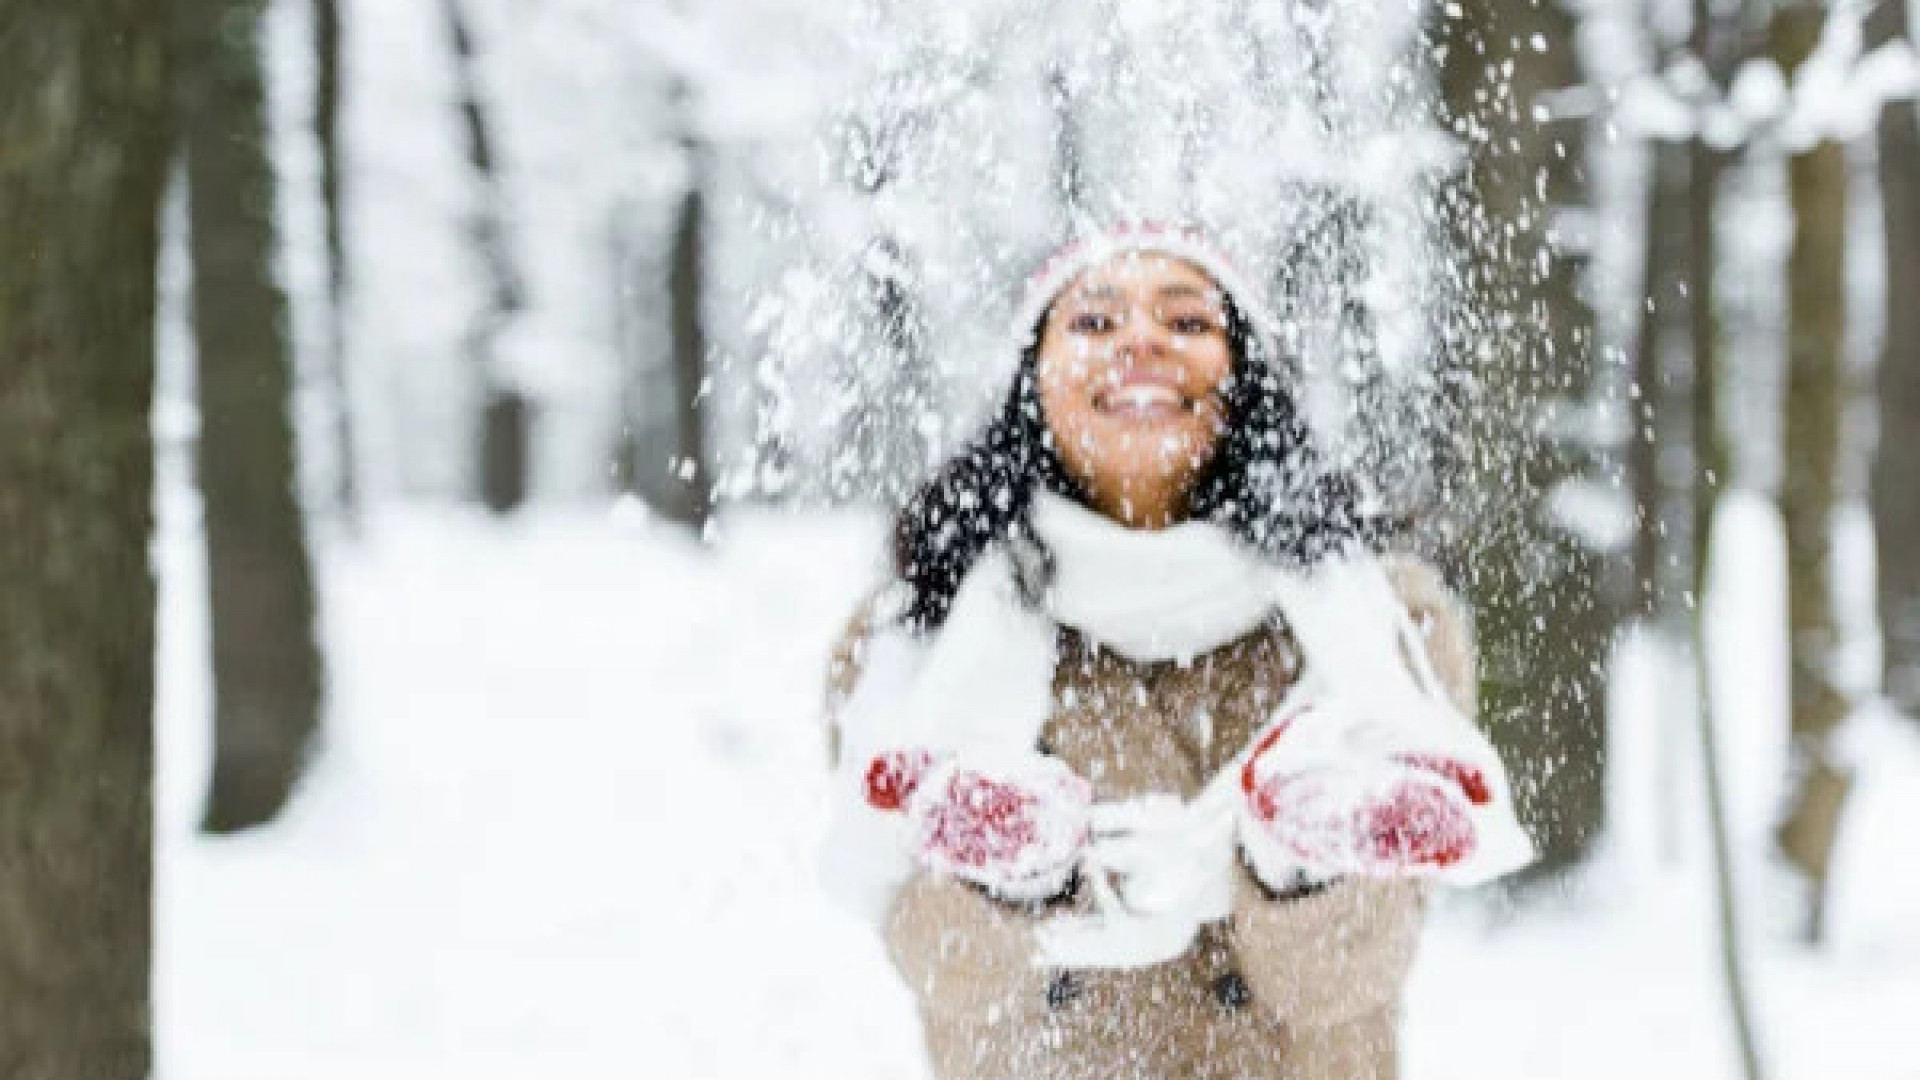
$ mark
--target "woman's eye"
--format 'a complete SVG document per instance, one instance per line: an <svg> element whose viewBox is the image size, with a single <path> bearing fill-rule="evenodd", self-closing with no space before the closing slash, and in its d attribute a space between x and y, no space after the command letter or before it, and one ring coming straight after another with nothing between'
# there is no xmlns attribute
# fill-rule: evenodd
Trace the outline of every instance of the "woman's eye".
<svg viewBox="0 0 1920 1080"><path fill-rule="evenodd" d="M1113 319L1107 314L1095 312L1081 312L1073 316L1069 323L1069 330L1078 333L1105 333L1113 328Z"/></svg>
<svg viewBox="0 0 1920 1080"><path fill-rule="evenodd" d="M1185 335L1195 335L1206 334L1219 326L1218 319L1204 315L1179 315L1170 320L1169 326L1174 332Z"/></svg>

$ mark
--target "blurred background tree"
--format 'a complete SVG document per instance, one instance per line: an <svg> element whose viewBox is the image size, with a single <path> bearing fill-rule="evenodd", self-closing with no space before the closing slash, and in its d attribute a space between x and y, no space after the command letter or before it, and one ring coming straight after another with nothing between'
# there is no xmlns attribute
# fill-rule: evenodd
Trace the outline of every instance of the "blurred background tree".
<svg viewBox="0 0 1920 1080"><path fill-rule="evenodd" d="M342 64L346 50L342 0L311 0L314 71L312 126L319 159L319 192L324 242L324 288L316 303L321 306L322 340L319 362L331 416L334 477L332 494L336 511L350 528L358 524L359 496L356 476L355 439L347 370L350 280L349 256L346 241L344 178L345 166L340 129L344 94Z"/></svg>
<svg viewBox="0 0 1920 1080"><path fill-rule="evenodd" d="M1840 760L1833 738L1852 706L1839 684L1838 658L1842 637L1835 608L1833 554L1836 508L1840 498L1841 426L1848 386L1845 378L1847 217L1849 174L1844 144L1826 132L1816 132L1811 146L1791 156L1787 167L1794 228L1787 268L1788 320L1782 481L1779 496L1787 549L1791 722L1790 795L1779 835L1782 850L1810 887L1804 934L1816 944L1824 937L1826 883L1852 771ZM1803 69L1820 43L1830 15L1826 4L1804 0L1775 10L1770 32L1772 57L1788 78Z"/></svg>
<svg viewBox="0 0 1920 1080"><path fill-rule="evenodd" d="M0 229L10 254L0 261L0 636L0 1075L41 1080L133 1079L150 1073L150 973L155 587L149 560L153 515L151 408L159 200L166 175L170 62L162 10L155 5L77 0L66 4L8 4L0 44Z"/></svg>
<svg viewBox="0 0 1920 1080"><path fill-rule="evenodd" d="M1543 118L1546 95L1582 83L1571 12L1560 5L1489 2L1465 3L1439 29L1445 120L1467 146L1468 164L1444 211L1458 250L1459 324L1446 337L1456 364L1477 387L1466 406L1470 476L1453 481L1467 509L1458 531L1481 652L1482 720L1516 766L1516 795L1542 854L1539 871L1562 870L1582 858L1604 819L1606 664L1620 612L1618 589L1609 589L1603 551L1563 513L1568 487L1595 482L1601 446L1582 419L1595 394L1596 341L1580 235L1566 224L1586 208L1585 117Z"/></svg>
<svg viewBox="0 0 1920 1080"><path fill-rule="evenodd" d="M293 418L294 367L288 304L275 263L279 246L278 191L269 142L260 27L262 0L209 0L168 7L179 70L174 113L187 196L195 373L200 423L195 455L205 523L211 607L216 752L204 824L212 832L232 831L270 821L290 798L318 729L324 677L315 626L315 593L296 469Z"/></svg>
<svg viewBox="0 0 1920 1080"><path fill-rule="evenodd" d="M1882 632L1884 688L1891 701L1909 716L1920 718L1920 481L1920 376L1920 305L1911 301L1920 295L1920 127L1913 99L1889 101L1879 115L1876 142L1884 251L1881 345L1875 393L1878 403L1878 440L1872 468L1870 504L1878 558L1877 612ZM1874 50L1896 48L1912 41L1910 5L1885 0L1873 6L1867 22L1867 42Z"/></svg>
<svg viewBox="0 0 1920 1080"><path fill-rule="evenodd" d="M463 349L482 402L477 475L480 498L494 512L512 511L526 499L529 482L533 404L500 356L499 340L526 305L525 286L510 244L503 167L499 159L497 124L486 95L479 53L481 46L462 0L442 0L441 5L457 94L457 105L464 141L471 193L464 224L472 260L484 285L480 303L463 338Z"/></svg>
<svg viewBox="0 0 1920 1080"><path fill-rule="evenodd" d="M712 182L713 150L701 134L691 87L680 81L673 92L680 129L680 149L685 161L686 181L675 216L668 262L668 295L671 350L671 384L673 452L663 463L667 475L657 489L660 507L672 518L700 531L712 513L713 465L708 449L707 412L702 400L712 395L708 379L709 339L707 332L708 272L708 187Z"/></svg>

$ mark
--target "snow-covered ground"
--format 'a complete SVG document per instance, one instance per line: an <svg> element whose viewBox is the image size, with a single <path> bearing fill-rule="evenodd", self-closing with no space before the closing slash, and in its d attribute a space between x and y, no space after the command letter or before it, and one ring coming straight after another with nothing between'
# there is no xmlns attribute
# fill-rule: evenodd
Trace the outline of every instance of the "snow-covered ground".
<svg viewBox="0 0 1920 1080"><path fill-rule="evenodd" d="M362 541L325 545L325 626L335 689L326 744L285 820L239 839L204 839L192 831L207 765L205 631L192 499L176 483L161 503L162 632L156 1001L160 1080L595 1080L599 1078L911 1080L923 1076L912 1013L874 941L819 894L811 870L824 799L823 749L815 715L823 653L878 555L878 523L860 516L741 514L725 520L711 552L635 513L543 512L506 524L450 510L377 513ZM1663 864L1646 814L1623 813L1607 855L1566 897L1517 911L1465 897L1441 910L1412 980L1406 1074L1413 1080L1733 1076L1690 794L1675 860ZM1920 842L1920 737L1890 721L1860 726L1863 780L1848 827L1829 949L1809 955L1759 918L1750 926L1752 978L1774 1078L1920 1079ZM1757 629L1727 653L1743 836L1758 837L1772 788L1755 778L1777 759L1779 661ZM1733 507L1740 557L1727 560L1722 624L1764 627L1779 603L1765 512L1750 502ZM1624 703L1627 758L1659 745ZM1646 675L1620 691L1622 703L1650 700Z"/></svg>

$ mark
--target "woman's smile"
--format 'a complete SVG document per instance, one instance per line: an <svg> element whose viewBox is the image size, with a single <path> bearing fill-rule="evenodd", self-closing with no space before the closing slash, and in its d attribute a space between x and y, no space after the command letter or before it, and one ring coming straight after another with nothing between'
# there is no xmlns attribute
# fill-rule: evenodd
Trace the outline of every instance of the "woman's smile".
<svg viewBox="0 0 1920 1080"><path fill-rule="evenodd" d="M1096 391L1093 400L1095 410L1105 416L1122 420L1150 422L1183 418L1191 415L1198 406L1198 400L1185 392L1180 378L1167 373L1148 371L1133 371L1122 375L1113 385Z"/></svg>

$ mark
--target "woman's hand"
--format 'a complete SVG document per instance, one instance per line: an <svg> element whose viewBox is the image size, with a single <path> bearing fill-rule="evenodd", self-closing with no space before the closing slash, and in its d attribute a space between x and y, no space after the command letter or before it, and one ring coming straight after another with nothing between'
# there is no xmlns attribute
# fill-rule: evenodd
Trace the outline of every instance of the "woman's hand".
<svg viewBox="0 0 1920 1080"><path fill-rule="evenodd" d="M1035 753L990 760L959 761L922 750L899 750L873 757L865 777L865 798L875 809L905 813L910 823L909 834L917 857L930 869L976 883L998 898L1019 901L1046 899L1062 893L1070 881L1089 836L1092 788L1057 759Z"/></svg>
<svg viewBox="0 0 1920 1080"><path fill-rule="evenodd" d="M1478 839L1471 809L1491 799L1485 776L1468 764L1433 754L1360 751L1350 745L1343 754L1320 745L1303 754L1287 743L1300 737L1296 726L1314 720L1307 709L1280 719L1258 740L1241 773L1241 790L1244 801L1242 844L1257 874L1272 887L1296 882L1302 873L1314 878L1344 875L1409 876L1453 866L1474 853Z"/></svg>

